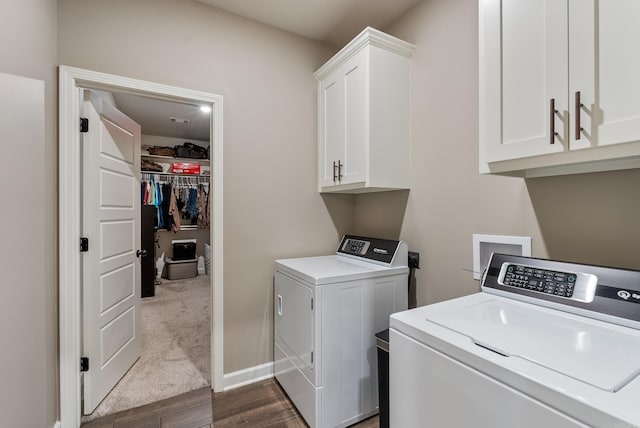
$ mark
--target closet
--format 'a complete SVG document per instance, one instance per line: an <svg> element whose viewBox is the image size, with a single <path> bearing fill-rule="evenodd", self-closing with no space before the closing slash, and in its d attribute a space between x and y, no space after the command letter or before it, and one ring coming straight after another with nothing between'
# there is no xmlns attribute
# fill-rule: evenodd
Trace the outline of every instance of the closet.
<svg viewBox="0 0 640 428"><path fill-rule="evenodd" d="M209 237L210 218L209 203L210 184L209 163L206 142L182 142L173 146L157 145L171 143L169 139L143 135L143 142L141 160L141 186L140 193L142 209L141 228L143 236L155 235L152 242L148 239L144 239L143 249L147 254L143 261L142 278L142 297L155 296L155 286L163 277L169 280L178 279L186 279L207 273L210 262ZM186 158L175 157L175 154L186 154L200 157ZM174 254L177 250L181 254Z"/></svg>

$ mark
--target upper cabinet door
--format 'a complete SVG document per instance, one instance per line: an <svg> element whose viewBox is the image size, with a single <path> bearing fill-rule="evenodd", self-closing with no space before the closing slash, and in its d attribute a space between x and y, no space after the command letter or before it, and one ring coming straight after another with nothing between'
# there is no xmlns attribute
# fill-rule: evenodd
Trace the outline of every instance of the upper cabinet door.
<svg viewBox="0 0 640 428"><path fill-rule="evenodd" d="M345 142L344 123L345 123L344 114L345 109L344 100L344 80L341 74L341 70L337 70L330 75L320 84L319 103L319 140L323 142L319 146L319 180L321 186L329 186L337 184L337 179L338 175L337 164L338 160L343 158Z"/></svg>
<svg viewBox="0 0 640 428"><path fill-rule="evenodd" d="M366 174L366 163L367 141L369 130L369 94L367 80L368 51L364 51L361 55L355 56L344 64L342 74L345 89L344 104L344 118L345 150L341 157L343 164L340 170L340 184L350 184L360 182L365 182Z"/></svg>
<svg viewBox="0 0 640 428"><path fill-rule="evenodd" d="M599 1L593 0L569 0L569 27L570 89L569 93L570 115L572 115L570 149L579 149L618 144L640 140L640 0Z"/></svg>
<svg viewBox="0 0 640 428"><path fill-rule="evenodd" d="M559 152L566 149L568 133L567 127L568 115L567 4L557 0L532 0L510 1L480 0L480 138L481 156L485 162L499 161ZM551 111L553 99L555 113Z"/></svg>

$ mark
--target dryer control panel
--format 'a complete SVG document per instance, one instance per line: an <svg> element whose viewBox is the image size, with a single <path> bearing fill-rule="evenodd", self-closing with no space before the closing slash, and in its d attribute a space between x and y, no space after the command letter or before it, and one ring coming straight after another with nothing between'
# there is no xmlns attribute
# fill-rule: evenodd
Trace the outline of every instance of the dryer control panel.
<svg viewBox="0 0 640 428"><path fill-rule="evenodd" d="M408 245L403 241L391 240L350 235L345 235L342 240L335 254L346 256L392 267L408 266Z"/></svg>

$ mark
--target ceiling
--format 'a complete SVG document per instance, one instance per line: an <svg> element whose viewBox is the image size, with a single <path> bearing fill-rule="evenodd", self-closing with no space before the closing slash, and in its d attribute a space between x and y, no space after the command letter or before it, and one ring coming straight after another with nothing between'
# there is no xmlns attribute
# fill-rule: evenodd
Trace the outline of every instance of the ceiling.
<svg viewBox="0 0 640 428"><path fill-rule="evenodd" d="M198 2L317 41L340 47L346 44L367 25L382 30L422 0L197 0ZM144 97L137 95L121 93L113 93L117 108L142 126L142 134L171 137L183 139L208 141L210 137L210 115L202 112L199 106ZM188 124L171 121L170 117L190 120Z"/></svg>
<svg viewBox="0 0 640 428"><path fill-rule="evenodd" d="M210 113L201 112L199 105L174 102L123 93L112 93L117 108L136 122L141 125L142 134L178 138L186 140L193 140L210 141ZM190 123L173 122L170 118L185 119Z"/></svg>
<svg viewBox="0 0 640 428"><path fill-rule="evenodd" d="M422 0L197 0L197 1L258 22L291 32L310 39L331 44L337 47L343 46L363 29L368 26L382 30Z"/></svg>

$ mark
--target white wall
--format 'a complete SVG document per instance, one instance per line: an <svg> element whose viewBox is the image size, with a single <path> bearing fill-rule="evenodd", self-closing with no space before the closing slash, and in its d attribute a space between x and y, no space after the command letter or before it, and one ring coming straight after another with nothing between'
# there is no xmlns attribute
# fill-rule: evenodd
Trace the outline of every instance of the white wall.
<svg viewBox="0 0 640 428"><path fill-rule="evenodd" d="M53 427L58 415L57 354L57 209L56 90L57 86L55 66L57 62L56 3L49 0L9 0L3 2L0 17L0 72L28 77L44 81L44 138L37 140L18 140L9 137L10 128L0 127L0 137L3 153L0 159L0 198L3 208L0 212L0 222L3 226L0 265L2 272L0 283L0 427Z"/></svg>

